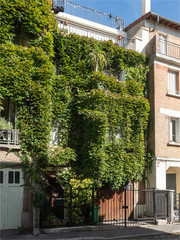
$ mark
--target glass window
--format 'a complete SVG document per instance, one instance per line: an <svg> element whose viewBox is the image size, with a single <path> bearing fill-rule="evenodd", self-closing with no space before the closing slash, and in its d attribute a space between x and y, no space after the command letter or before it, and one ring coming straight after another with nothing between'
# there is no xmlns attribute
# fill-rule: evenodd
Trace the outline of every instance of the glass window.
<svg viewBox="0 0 180 240"><path fill-rule="evenodd" d="M178 94L177 87L177 73L172 71L168 71L168 93L174 94Z"/></svg>
<svg viewBox="0 0 180 240"><path fill-rule="evenodd" d="M170 142L179 143L180 143L180 119L178 118L171 118L170 121Z"/></svg>
<svg viewBox="0 0 180 240"><path fill-rule="evenodd" d="M20 173L21 172L17 171L15 173L15 182L16 184L20 183Z"/></svg>
<svg viewBox="0 0 180 240"><path fill-rule="evenodd" d="M9 171L8 178L8 183L13 183L14 173L13 171Z"/></svg>
<svg viewBox="0 0 180 240"><path fill-rule="evenodd" d="M3 176L4 172L2 171L0 171L0 184L4 183L3 182Z"/></svg>

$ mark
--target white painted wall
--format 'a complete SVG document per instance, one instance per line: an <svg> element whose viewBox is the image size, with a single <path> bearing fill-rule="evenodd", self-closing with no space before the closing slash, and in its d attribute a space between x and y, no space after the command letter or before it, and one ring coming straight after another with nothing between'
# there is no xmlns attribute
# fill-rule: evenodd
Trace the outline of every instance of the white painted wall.
<svg viewBox="0 0 180 240"><path fill-rule="evenodd" d="M112 40L114 44L115 43L120 44L120 40L118 40L119 35L121 35L124 33L123 32L118 30L118 29L113 28L100 24L84 19L65 13L64 13L61 12L56 15L59 29L63 29L67 31L69 33L74 33L81 36L85 36L91 38L93 38L97 40L105 41Z"/></svg>
<svg viewBox="0 0 180 240"><path fill-rule="evenodd" d="M161 189L166 189L166 174L167 172L170 173L168 170L170 168L174 168L177 170L173 172L174 173L176 173L177 188L177 192L180 192L180 181L178 184L178 182L180 179L180 159L178 160L179 159L172 160L174 159L165 159L163 160L156 160L156 188ZM172 170L171 172L172 173Z"/></svg>
<svg viewBox="0 0 180 240"><path fill-rule="evenodd" d="M141 27L134 37L129 43L127 46L127 49L131 49L142 53L145 54L145 47L147 44L149 40L149 29L144 27Z"/></svg>

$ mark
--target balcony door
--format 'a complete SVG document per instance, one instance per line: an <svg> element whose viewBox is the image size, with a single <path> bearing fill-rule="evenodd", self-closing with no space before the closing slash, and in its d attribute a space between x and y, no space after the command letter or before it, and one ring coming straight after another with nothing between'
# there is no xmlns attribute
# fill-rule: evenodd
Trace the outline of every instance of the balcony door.
<svg viewBox="0 0 180 240"><path fill-rule="evenodd" d="M163 54L167 55L167 37L163 35L159 35L159 41L160 53Z"/></svg>
<svg viewBox="0 0 180 240"><path fill-rule="evenodd" d="M12 101L7 97L6 96L3 100L2 104L3 108L0 113L0 117L1 117L5 118L8 122L12 124L14 130L15 128L15 127L17 116L17 104Z"/></svg>

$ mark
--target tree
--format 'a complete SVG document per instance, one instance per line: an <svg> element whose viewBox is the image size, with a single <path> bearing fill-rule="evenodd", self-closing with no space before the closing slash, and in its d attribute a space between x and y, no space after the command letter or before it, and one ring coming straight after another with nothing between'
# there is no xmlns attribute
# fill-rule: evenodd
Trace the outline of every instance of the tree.
<svg viewBox="0 0 180 240"><path fill-rule="evenodd" d="M99 68L102 69L107 66L107 60L105 52L99 47L97 43L92 46L94 47L89 49L88 59L88 63L97 73Z"/></svg>

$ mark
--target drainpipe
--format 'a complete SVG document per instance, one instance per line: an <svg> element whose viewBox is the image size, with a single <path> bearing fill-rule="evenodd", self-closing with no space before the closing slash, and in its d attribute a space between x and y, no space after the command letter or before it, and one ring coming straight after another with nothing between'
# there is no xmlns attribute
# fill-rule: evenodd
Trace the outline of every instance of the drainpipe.
<svg viewBox="0 0 180 240"><path fill-rule="evenodd" d="M149 32L154 32L156 28L159 23L159 15L157 15L157 20L154 26L154 28L149 27Z"/></svg>

